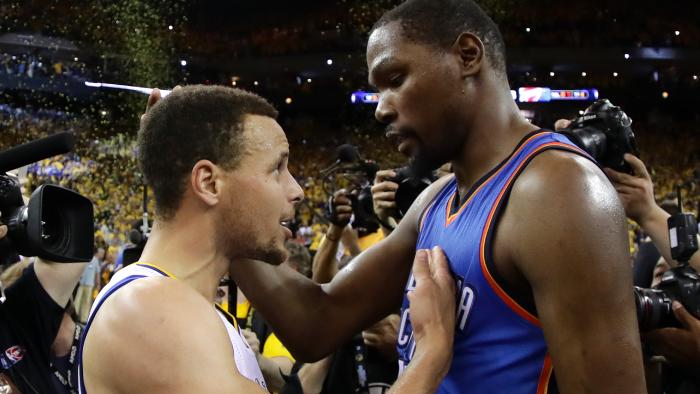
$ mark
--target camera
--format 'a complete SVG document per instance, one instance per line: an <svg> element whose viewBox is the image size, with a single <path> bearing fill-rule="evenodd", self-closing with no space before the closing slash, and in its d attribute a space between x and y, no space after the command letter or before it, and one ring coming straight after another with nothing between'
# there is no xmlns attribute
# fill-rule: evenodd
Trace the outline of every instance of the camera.
<svg viewBox="0 0 700 394"><path fill-rule="evenodd" d="M676 319L672 309L672 302L677 299L693 316L700 317L700 274L688 265L688 260L698 249L698 226L696 218L691 214L685 214L681 212L668 218L668 224L672 258L679 261L679 265L664 273L659 284L656 289L634 288L635 301L639 326L641 331L645 331L665 327L680 327L680 323ZM680 191L678 188L679 207L682 207L680 199Z"/></svg>
<svg viewBox="0 0 700 394"><path fill-rule="evenodd" d="M612 105L608 99L599 99L589 106L580 117L575 118L568 127L558 131L568 137L579 147L588 153L603 167L608 167L620 172L631 173L633 169L624 161L624 153L631 153L637 157L639 154L636 145L634 132L631 128L632 120L620 107Z"/></svg>
<svg viewBox="0 0 700 394"><path fill-rule="evenodd" d="M8 226L8 235L0 242L1 248L29 257L34 256L56 262L86 262L91 260L93 255L94 231L93 208L89 199L71 190L52 185L38 186L25 206L18 178L4 172L62 153L72 150L73 138L70 134L62 133L44 139L31 142L0 153L0 210L3 223Z"/></svg>
<svg viewBox="0 0 700 394"><path fill-rule="evenodd" d="M399 185L399 187L396 192L395 199L399 216L398 219L402 218L422 191L426 189L430 184L436 180L435 172L432 172L429 176L421 177L415 176L410 167L406 166L395 170L396 176L391 180Z"/></svg>

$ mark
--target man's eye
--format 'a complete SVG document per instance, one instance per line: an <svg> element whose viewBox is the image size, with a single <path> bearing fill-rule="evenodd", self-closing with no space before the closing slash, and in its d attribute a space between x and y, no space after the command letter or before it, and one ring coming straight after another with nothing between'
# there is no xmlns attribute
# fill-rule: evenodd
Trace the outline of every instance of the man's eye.
<svg viewBox="0 0 700 394"><path fill-rule="evenodd" d="M399 74L392 76L389 81L390 82L390 86L395 87L397 87L401 85L403 81L403 75Z"/></svg>

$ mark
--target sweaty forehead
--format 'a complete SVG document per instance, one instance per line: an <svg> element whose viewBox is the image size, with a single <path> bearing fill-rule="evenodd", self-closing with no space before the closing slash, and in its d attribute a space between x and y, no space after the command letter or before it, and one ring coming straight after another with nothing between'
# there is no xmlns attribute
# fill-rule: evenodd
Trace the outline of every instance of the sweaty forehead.
<svg viewBox="0 0 700 394"><path fill-rule="evenodd" d="M401 53L400 49L405 43L401 33L400 25L396 22L393 22L378 28L373 31L369 38L367 48L367 64L370 74L379 66L396 59Z"/></svg>
<svg viewBox="0 0 700 394"><path fill-rule="evenodd" d="M266 116L254 115L247 115L244 120L244 133L246 150L251 153L259 153L266 152L275 153L288 149L288 142L285 134L281 127L276 120Z"/></svg>

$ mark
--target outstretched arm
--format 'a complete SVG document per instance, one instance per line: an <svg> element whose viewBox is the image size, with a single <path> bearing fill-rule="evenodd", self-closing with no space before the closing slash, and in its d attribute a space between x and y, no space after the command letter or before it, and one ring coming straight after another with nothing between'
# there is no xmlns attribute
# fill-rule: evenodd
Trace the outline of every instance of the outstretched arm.
<svg viewBox="0 0 700 394"><path fill-rule="evenodd" d="M444 183L439 181L430 186L416 201L404 219L390 236L359 255L327 284L319 285L284 267L275 267L258 261L234 261L230 272L243 291L271 325L281 340L299 361L315 361L335 350L344 341L399 308L415 252L418 218L426 204Z"/></svg>

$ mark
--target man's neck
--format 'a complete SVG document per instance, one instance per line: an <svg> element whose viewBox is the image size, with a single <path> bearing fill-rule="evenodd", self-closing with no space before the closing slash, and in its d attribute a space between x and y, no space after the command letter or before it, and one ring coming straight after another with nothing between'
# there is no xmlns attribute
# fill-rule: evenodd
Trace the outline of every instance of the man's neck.
<svg viewBox="0 0 700 394"><path fill-rule="evenodd" d="M229 266L228 260L221 253L217 253L215 241L212 231L203 231L203 226L207 226L204 219L196 220L186 220L176 218L166 223L156 222L140 260L141 262L155 265L160 267L191 287L205 298L213 303L220 280L228 270Z"/></svg>
<svg viewBox="0 0 700 394"><path fill-rule="evenodd" d="M460 199L465 196L468 190L483 176L507 157L524 136L538 128L526 120L520 113L518 108L509 96L507 102L504 97L495 94L487 97L481 102L483 110L475 119L468 134L459 157L451 163L457 180Z"/></svg>

